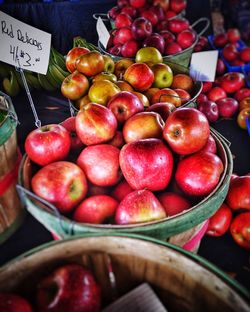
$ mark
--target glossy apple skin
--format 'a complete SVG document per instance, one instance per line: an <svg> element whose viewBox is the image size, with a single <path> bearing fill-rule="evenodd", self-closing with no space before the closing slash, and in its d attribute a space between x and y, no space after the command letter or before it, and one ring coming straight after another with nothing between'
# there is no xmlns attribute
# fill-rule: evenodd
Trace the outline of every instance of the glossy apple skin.
<svg viewBox="0 0 250 312"><path fill-rule="evenodd" d="M115 115L105 106L93 103L89 103L84 106L78 113L76 117L76 132L78 136L85 145L90 145L102 143L106 142L112 139L116 133L117 127L117 121Z"/></svg>
<svg viewBox="0 0 250 312"><path fill-rule="evenodd" d="M82 201L80 204L76 209L73 216L73 220L83 223L100 224L101 224L110 219L113 217L118 206L119 202L112 197L108 195L102 194L104 195L97 195L91 196Z"/></svg>
<svg viewBox="0 0 250 312"><path fill-rule="evenodd" d="M154 74L154 81L152 87L163 88L165 88L170 87L173 81L173 72L171 68L171 67L166 64L162 63L153 64L151 68Z"/></svg>
<svg viewBox="0 0 250 312"><path fill-rule="evenodd" d="M148 190L137 190L128 194L120 203L116 211L115 219L115 223L120 225L135 224L144 222L148 222L165 218L166 214L164 209L158 200L152 192Z"/></svg>
<svg viewBox="0 0 250 312"><path fill-rule="evenodd" d="M113 138L109 141L107 143L116 147L120 149L125 143L122 132L123 131L117 130Z"/></svg>
<svg viewBox="0 0 250 312"><path fill-rule="evenodd" d="M95 81L90 87L88 93L89 98L91 102L102 105L107 106L108 101L110 100L112 96L119 93L120 91L119 87L114 82L107 80L98 80L100 81Z"/></svg>
<svg viewBox="0 0 250 312"><path fill-rule="evenodd" d="M167 142L173 151L181 155L186 155L194 153L198 151L206 145L210 132L209 123L207 119L204 114L197 110L193 108L182 108L175 111L167 118L163 131L163 137Z"/></svg>
<svg viewBox="0 0 250 312"><path fill-rule="evenodd" d="M237 101L233 98L232 98L226 97L228 98L221 99L216 102L216 104L217 104L220 117L226 118L230 118L238 111L239 105L238 101Z"/></svg>
<svg viewBox="0 0 250 312"><path fill-rule="evenodd" d="M182 49L186 49L190 47L194 42L196 38L196 36L193 30L187 29L183 31L179 33L178 32L177 38L177 42L181 47Z"/></svg>
<svg viewBox="0 0 250 312"><path fill-rule="evenodd" d="M226 199L226 202L231 209L236 210L242 209L246 209L250 210L250 176L246 175L245 176L241 176L237 177L230 181L230 184L228 192Z"/></svg>
<svg viewBox="0 0 250 312"><path fill-rule="evenodd" d="M0 311L7 312L33 312L33 310L29 302L24 298L16 294L12 293L9 293L3 292L1 293L0 294Z"/></svg>
<svg viewBox="0 0 250 312"><path fill-rule="evenodd" d="M228 93L232 93L231 94L236 92L245 86L245 79L243 74L242 73L234 72L230 72L223 75L222 78L220 86Z"/></svg>
<svg viewBox="0 0 250 312"><path fill-rule="evenodd" d="M111 193L111 196L117 200L119 202L127 195L133 191L135 190L128 184L128 182L124 179L115 186Z"/></svg>
<svg viewBox="0 0 250 312"><path fill-rule="evenodd" d="M199 152L192 155L186 157L182 159L178 162L176 171L175 175L175 179L178 185L184 193L190 196L204 196L209 195L212 191L217 185L220 179L220 176L223 171L223 164L220 158L216 155L212 153L206 152Z"/></svg>
<svg viewBox="0 0 250 312"><path fill-rule="evenodd" d="M125 72L128 67L134 63L134 61L130 59L125 59L127 58L119 60L116 62L115 63L115 67L114 74L117 76L118 80L122 79Z"/></svg>
<svg viewBox="0 0 250 312"><path fill-rule="evenodd" d="M241 60L245 62L246 63L250 62L250 47L244 47L240 52L240 56Z"/></svg>
<svg viewBox="0 0 250 312"><path fill-rule="evenodd" d="M115 19L115 28L118 29L124 27L130 27L132 23L132 18L126 13L122 12L118 14Z"/></svg>
<svg viewBox="0 0 250 312"><path fill-rule="evenodd" d="M234 98L239 102L245 98L248 97L250 97L250 88L244 88L246 87L242 88L239 90L234 94Z"/></svg>
<svg viewBox="0 0 250 312"><path fill-rule="evenodd" d="M133 115L144 110L144 106L143 104L138 97L130 92L124 91L122 91L112 97L108 103L107 106L113 113L115 116L119 124L122 124Z"/></svg>
<svg viewBox="0 0 250 312"><path fill-rule="evenodd" d="M219 118L219 111L217 103L216 103L212 101L206 100L208 101L204 101L198 104L198 109L206 116L209 121L209 122L213 123L217 121Z"/></svg>
<svg viewBox="0 0 250 312"><path fill-rule="evenodd" d="M88 270L77 264L64 264L53 271L42 279L38 286L36 297L37 305L39 311L48 312L76 312L80 311L85 312L96 312L100 311L101 299L101 292L100 287L97 283L91 271ZM51 294L51 289L56 289L55 293Z"/></svg>
<svg viewBox="0 0 250 312"><path fill-rule="evenodd" d="M237 123L241 129L247 130L247 124L246 122L247 118L250 119L250 108L246 108L242 110L238 113L237 119Z"/></svg>
<svg viewBox="0 0 250 312"><path fill-rule="evenodd" d="M143 17L137 17L133 22L131 26L131 29L134 39L139 40L143 40L152 34L152 25L150 21Z"/></svg>
<svg viewBox="0 0 250 312"><path fill-rule="evenodd" d="M152 34L146 37L143 42L142 46L145 47L154 47L159 50L160 53L163 54L165 49L165 41L163 37L160 34L156 33L152 33Z"/></svg>
<svg viewBox="0 0 250 312"><path fill-rule="evenodd" d="M197 96L196 101L197 105L200 106L198 105L204 101L207 101L208 99L206 94L202 93L201 93Z"/></svg>
<svg viewBox="0 0 250 312"><path fill-rule="evenodd" d="M89 52L84 54L79 57L76 61L76 69L80 72L84 74L89 77L89 76L93 76L103 71L104 69L104 61L103 57L101 53L97 51L91 51Z"/></svg>
<svg viewBox="0 0 250 312"><path fill-rule="evenodd" d="M124 80L131 84L133 88L137 91L141 92L146 90L150 88L154 81L154 74L153 72L147 64L143 63L134 63L127 68L123 76Z"/></svg>
<svg viewBox="0 0 250 312"><path fill-rule="evenodd" d="M213 41L215 46L219 48L221 48L225 46L228 42L227 34L225 33L221 33L219 34L218 34L215 36Z"/></svg>
<svg viewBox="0 0 250 312"><path fill-rule="evenodd" d="M164 208L167 216L172 216L182 212L183 211L188 209L192 206L191 205L190 201L181 195L173 192L162 192L164 193L160 193L157 197L160 202Z"/></svg>
<svg viewBox="0 0 250 312"><path fill-rule="evenodd" d="M135 62L138 63L144 63L149 64L150 67L153 64L161 63L163 62L163 58L162 55L159 50L158 51L155 47L151 47L147 46L148 47L143 47L138 50L135 57Z"/></svg>
<svg viewBox="0 0 250 312"><path fill-rule="evenodd" d="M149 20L151 23L153 27L158 23L158 19L156 14L152 11L150 9L146 10L147 9L143 10L144 11L140 12L140 16L145 18Z"/></svg>
<svg viewBox="0 0 250 312"><path fill-rule="evenodd" d="M137 142L128 143L123 146L120 153L120 167L125 178L131 187L138 190L143 188L153 191L166 189L172 175L173 167L173 156L171 150L159 139L151 138L135 141Z"/></svg>
<svg viewBox="0 0 250 312"><path fill-rule="evenodd" d="M155 112L141 112L134 115L127 120L124 125L122 130L124 139L126 143L133 142L141 139L154 138L162 138L162 133L164 125L164 121L163 120L159 114Z"/></svg>
<svg viewBox="0 0 250 312"><path fill-rule="evenodd" d="M203 81L202 88L201 94L202 93L207 93L210 89L211 91L211 89L213 85L213 83L211 82L206 82L208 81L204 82Z"/></svg>
<svg viewBox="0 0 250 312"><path fill-rule="evenodd" d="M250 234L249 236L250 228L250 212L243 212L245 213L241 213L234 218L231 224L230 229L231 234L235 242L242 247L247 248L245 249L250 249Z"/></svg>
<svg viewBox="0 0 250 312"><path fill-rule="evenodd" d="M75 71L64 79L61 86L61 93L67 98L74 101L79 99L85 95L88 91L89 87L89 82L86 76L76 71Z"/></svg>
<svg viewBox="0 0 250 312"><path fill-rule="evenodd" d="M185 9L187 5L187 1L185 0L171 0L169 4L170 5L170 9L177 13L179 13Z"/></svg>
<svg viewBox="0 0 250 312"><path fill-rule="evenodd" d="M103 55L104 63L104 72L109 73L114 73L115 64L113 60L110 56L106 55Z"/></svg>
<svg viewBox="0 0 250 312"><path fill-rule="evenodd" d="M121 55L126 58L134 58L137 52L141 46L139 42L134 39L131 39L123 44L121 48Z"/></svg>
<svg viewBox="0 0 250 312"><path fill-rule="evenodd" d="M117 148L109 144L99 144L95 145L89 146L83 149L77 160L77 164L85 173L89 181L94 184L100 186L111 186L116 184L120 180L121 174L120 176L119 158L120 150Z"/></svg>
<svg viewBox="0 0 250 312"><path fill-rule="evenodd" d="M29 133L25 140L25 151L31 160L41 166L44 166L52 162L65 159L68 155L70 150L71 144L71 140L69 132L61 125L57 124L51 124L49 125L45 125L39 128L35 129Z"/></svg>
<svg viewBox="0 0 250 312"><path fill-rule="evenodd" d="M232 218L232 212L230 208L224 203L220 206L220 207L215 213L211 218L210 216L208 227L206 233L206 234L210 236L217 237L224 235L228 230L230 226Z"/></svg>
<svg viewBox="0 0 250 312"><path fill-rule="evenodd" d="M206 145L199 151L202 152L208 152L216 154L217 153L217 149L216 142L212 135L210 134L207 141Z"/></svg>
<svg viewBox="0 0 250 312"><path fill-rule="evenodd" d="M178 17L171 20L169 20L168 25L168 31L169 29L172 33L177 34L183 31L188 29L189 27L189 21L185 18L178 18Z"/></svg>
<svg viewBox="0 0 250 312"><path fill-rule="evenodd" d="M115 43L113 44L123 44L132 39L133 39L133 34L132 36L131 28L129 27L123 27L119 29L118 29L114 36L113 42Z"/></svg>
<svg viewBox="0 0 250 312"><path fill-rule="evenodd" d="M235 46L235 45L228 43L230 44L228 44L223 48L222 53L223 57L228 61L230 62L233 61L238 58L239 54L239 52L238 52L236 47Z"/></svg>
<svg viewBox="0 0 250 312"><path fill-rule="evenodd" d="M191 97L190 93L185 90L180 88L177 88L173 90L179 95L179 96L181 100L181 105L187 103L191 98Z"/></svg>
<svg viewBox="0 0 250 312"><path fill-rule="evenodd" d="M37 195L56 206L60 212L65 213L69 212L86 196L88 187L86 178L85 174L80 167L73 163L66 161L58 161L47 165L40 169L32 178L31 183L32 189L36 195Z"/></svg>
<svg viewBox="0 0 250 312"><path fill-rule="evenodd" d="M173 55L178 53L182 51L182 49L180 45L178 43L174 42L170 42L166 44L165 47L164 55Z"/></svg>
<svg viewBox="0 0 250 312"><path fill-rule="evenodd" d="M75 122L76 118L75 116L71 116L64 120L61 124L70 134L71 141L71 145L70 149L76 151L77 151L81 150L84 146L84 145L80 139L77 135L76 133L76 129Z"/></svg>
<svg viewBox="0 0 250 312"><path fill-rule="evenodd" d="M215 102L220 99L228 97L227 96L227 95L226 91L222 88L217 86L218 87L214 87L208 91L207 96L209 100Z"/></svg>
<svg viewBox="0 0 250 312"><path fill-rule="evenodd" d="M250 97L247 97L243 99L239 102L239 110L242 110L246 108L250 108Z"/></svg>
<svg viewBox="0 0 250 312"><path fill-rule="evenodd" d="M171 87L172 88L174 89L179 88L185 90L190 93L193 89L193 81L191 77L185 74L176 74L175 76L174 74L173 81Z"/></svg>
<svg viewBox="0 0 250 312"><path fill-rule="evenodd" d="M91 51L87 48L83 47L75 47L71 49L67 54L65 62L67 70L71 73L73 73L76 69L76 61L78 57L86 53Z"/></svg>
<svg viewBox="0 0 250 312"><path fill-rule="evenodd" d="M149 106L146 110L147 111L155 112L159 114L162 118L164 122L165 122L168 117L176 108L174 104L166 102L159 102L161 103L156 103Z"/></svg>
<svg viewBox="0 0 250 312"><path fill-rule="evenodd" d="M168 102L173 104L177 107L181 106L181 99L177 92L170 88L163 88L154 93L154 94L151 101L152 104L160 102Z"/></svg>

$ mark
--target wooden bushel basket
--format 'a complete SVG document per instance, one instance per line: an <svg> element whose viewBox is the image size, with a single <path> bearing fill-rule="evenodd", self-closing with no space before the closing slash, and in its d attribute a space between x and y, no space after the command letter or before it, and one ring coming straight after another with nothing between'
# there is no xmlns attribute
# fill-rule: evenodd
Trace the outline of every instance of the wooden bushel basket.
<svg viewBox="0 0 250 312"><path fill-rule="evenodd" d="M59 238L65 238L80 234L97 233L106 235L116 233L139 234L152 237L166 241L193 251L197 250L200 241L205 232L206 221L221 205L226 197L233 168L232 154L227 144L216 131L211 129L211 132L216 141L218 153L224 165L224 169L219 182L215 189L201 201L189 209L179 214L159 220L148 222L130 225L98 224L78 223L60 214L56 207L36 196L31 191L30 182L36 168L27 155L23 157L19 172L18 188L28 211L51 232L55 234Z"/></svg>
<svg viewBox="0 0 250 312"><path fill-rule="evenodd" d="M249 312L250 295L247 290L217 268L202 258L177 247L154 239L136 235L130 235L126 236L120 235L96 235L92 236L86 235L47 244L32 250L17 258L0 268L0 291L10 291L18 293L29 299L34 298L37 285L40 279L60 265L68 263L79 263L92 270L102 289L102 308L112 302L114 297L118 298L144 282L148 283L169 312L201 312L213 312L217 311L238 312ZM113 278L108 277L111 271Z"/></svg>
<svg viewBox="0 0 250 312"><path fill-rule="evenodd" d="M10 98L6 95L0 92L0 243L6 240L17 228L21 223L24 210L21 205L18 194L16 190L16 185L19 165L21 160L21 155L19 149L18 151L16 133L17 117Z"/></svg>

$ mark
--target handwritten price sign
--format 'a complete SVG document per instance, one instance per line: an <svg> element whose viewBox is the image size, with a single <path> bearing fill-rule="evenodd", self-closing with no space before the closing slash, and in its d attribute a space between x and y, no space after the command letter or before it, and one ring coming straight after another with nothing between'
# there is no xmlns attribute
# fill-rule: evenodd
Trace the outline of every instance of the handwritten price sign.
<svg viewBox="0 0 250 312"><path fill-rule="evenodd" d="M50 52L51 38L51 34L47 33L20 21L0 11L0 60L7 63L15 66L19 66L24 69L43 74L47 73Z"/></svg>

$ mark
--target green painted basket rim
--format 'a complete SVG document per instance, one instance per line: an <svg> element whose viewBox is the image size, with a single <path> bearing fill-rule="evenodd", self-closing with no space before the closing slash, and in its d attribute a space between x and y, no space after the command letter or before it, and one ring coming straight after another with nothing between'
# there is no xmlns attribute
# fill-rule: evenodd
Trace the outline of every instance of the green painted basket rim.
<svg viewBox="0 0 250 312"><path fill-rule="evenodd" d="M248 289L225 273L219 268L204 258L200 256L175 245L159 240L155 238L145 236L137 234L117 233L107 234L109 233L94 233L90 234L84 234L78 235L61 240L56 241L52 241L42 244L27 251L7 262L0 268L0 272L3 271L8 270L8 267L15 263L32 256L36 253L44 250L48 248L53 248L53 246L63 244L74 240L91 238L92 237L119 237L132 239L149 242L162 246L175 251L181 254L191 260L196 264L200 266L213 273L217 277L223 281L245 300L250 302L250 292Z"/></svg>
<svg viewBox="0 0 250 312"><path fill-rule="evenodd" d="M233 169L233 161L231 152L227 144L217 135L215 130L211 129L211 131L223 149L225 158L224 171L220 180L216 188L206 197L199 203L188 210L174 216L168 217L160 220L137 224L121 226L122 225L97 224L78 223L66 217L38 206L26 194L22 194L21 197L26 205L26 209L49 230L56 233L61 237L65 237L68 235L74 235L82 233L91 233L103 231L107 233L113 233L117 231L129 233L134 233L165 238L181 233L201 223L209 218L219 207L211 207L211 201L214 202L219 197L219 203L221 204L225 199ZM25 162L28 158L27 155L24 155L19 171L18 182L23 187L23 178L22 171ZM207 206L204 213L204 205L208 205L210 202L209 210Z"/></svg>

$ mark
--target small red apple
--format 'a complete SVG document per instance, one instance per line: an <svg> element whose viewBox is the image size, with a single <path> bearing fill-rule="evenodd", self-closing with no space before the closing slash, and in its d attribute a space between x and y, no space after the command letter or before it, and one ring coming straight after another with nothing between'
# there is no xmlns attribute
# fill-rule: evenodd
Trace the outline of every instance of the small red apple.
<svg viewBox="0 0 250 312"><path fill-rule="evenodd" d="M213 41L213 42L215 46L215 47L220 48L224 47L228 42L227 34L225 33L221 33L216 35L215 34Z"/></svg>
<svg viewBox="0 0 250 312"><path fill-rule="evenodd" d="M104 194L102 195L97 195L91 196L83 200L76 208L73 216L73 220L77 222L84 223L99 224L107 222L114 216L119 203L112 197L108 195Z"/></svg>
<svg viewBox="0 0 250 312"><path fill-rule="evenodd" d="M245 176L240 176L235 178L231 181L230 182L228 193L226 198L226 202L231 209L236 210L242 209L246 209L250 210L250 191L249 193L250 187L250 176L248 175L243 175Z"/></svg>
<svg viewBox="0 0 250 312"><path fill-rule="evenodd" d="M86 196L88 187L86 178L85 174L80 167L73 163L66 161L58 161L49 164L40 169L32 178L31 183L32 189L36 195L37 195L56 206L60 212L65 213L69 212Z"/></svg>
<svg viewBox="0 0 250 312"><path fill-rule="evenodd" d="M219 118L219 111L218 106L216 101L216 103L212 101L206 100L208 101L203 101L198 104L198 109L206 116L209 121L209 122L213 123L216 122Z"/></svg>
<svg viewBox="0 0 250 312"><path fill-rule="evenodd" d="M91 51L87 48L83 47L74 47L67 53L65 61L66 67L69 72L72 73L76 70L76 59L83 54L84 54Z"/></svg>
<svg viewBox="0 0 250 312"><path fill-rule="evenodd" d="M229 28L227 31L227 37L229 42L234 43L238 42L241 38L241 36L239 30L240 29L234 28Z"/></svg>
<svg viewBox="0 0 250 312"><path fill-rule="evenodd" d="M116 185L111 193L112 197L113 197L118 201L120 202L123 198L134 190L128 183L125 179L124 179Z"/></svg>
<svg viewBox="0 0 250 312"><path fill-rule="evenodd" d="M232 44L228 44L223 48L222 53L223 57L228 61L230 61L230 62L234 60L238 57L239 53L236 47L234 47L236 46Z"/></svg>
<svg viewBox="0 0 250 312"><path fill-rule="evenodd" d="M234 94L234 98L239 102L245 98L250 97L250 88L243 87Z"/></svg>
<svg viewBox="0 0 250 312"><path fill-rule="evenodd" d="M220 86L226 93L230 93L231 94L236 92L245 86L245 79L243 74L238 72L228 72L222 76L222 78Z"/></svg>
<svg viewBox="0 0 250 312"><path fill-rule="evenodd" d="M43 166L56 161L65 159L68 155L70 150L71 144L71 140L69 132L60 124L52 124L48 125L45 125L30 132L26 138L25 143L25 150L28 155L30 159L41 166Z"/></svg>
<svg viewBox="0 0 250 312"><path fill-rule="evenodd" d="M238 100L237 102L234 98L230 98L229 97L221 99L216 102L218 109L220 117L226 118L230 118L238 111L239 105Z"/></svg>
<svg viewBox="0 0 250 312"><path fill-rule="evenodd" d="M123 44L121 48L121 52L120 52L122 56L126 58L130 58L135 57L136 54L140 47L140 46L139 42L134 39L131 39L129 40Z"/></svg>
<svg viewBox="0 0 250 312"><path fill-rule="evenodd" d="M168 216L172 216L182 212L183 211L188 209L192 206L191 205L190 201L181 195L173 192L162 192L164 193L160 193L157 197L160 202L164 208L167 215Z"/></svg>
<svg viewBox="0 0 250 312"><path fill-rule="evenodd" d="M130 27L132 23L132 18L127 14L122 12L118 14L115 19L115 28L118 29L124 27Z"/></svg>
<svg viewBox="0 0 250 312"><path fill-rule="evenodd" d="M210 134L208 138L208 140L206 144L200 151L201 152L208 152L216 154L217 153L217 149L216 142L212 135Z"/></svg>
<svg viewBox="0 0 250 312"><path fill-rule="evenodd" d="M219 87L214 87L208 91L207 96L209 100L215 102L220 99L225 98L227 97L227 93L226 92L223 88Z"/></svg>
<svg viewBox="0 0 250 312"><path fill-rule="evenodd" d="M234 218L231 224L230 229L231 234L234 240L238 245L247 249L250 249L250 233L249 235L250 229L250 212L243 212L245 213L241 213Z"/></svg>
<svg viewBox="0 0 250 312"><path fill-rule="evenodd" d="M145 190L137 190L130 193L121 201L116 211L115 220L116 224L123 225L140 223L144 222L148 222L162 219L166 217L166 214L164 209L158 200L152 192L148 190L144 189Z"/></svg>
<svg viewBox="0 0 250 312"><path fill-rule="evenodd" d="M208 227L206 233L206 234L210 236L217 237L224 235L228 230L230 226L232 218L232 212L230 208L224 203L220 206L220 207L215 213L211 218L210 216Z"/></svg>

